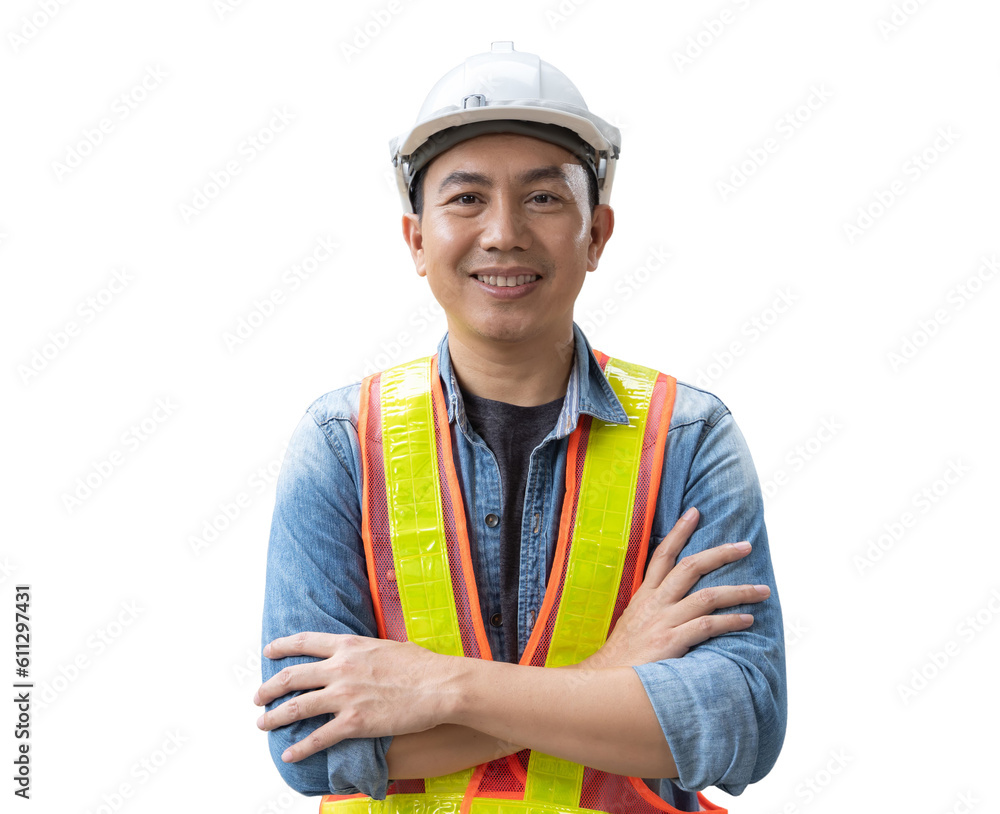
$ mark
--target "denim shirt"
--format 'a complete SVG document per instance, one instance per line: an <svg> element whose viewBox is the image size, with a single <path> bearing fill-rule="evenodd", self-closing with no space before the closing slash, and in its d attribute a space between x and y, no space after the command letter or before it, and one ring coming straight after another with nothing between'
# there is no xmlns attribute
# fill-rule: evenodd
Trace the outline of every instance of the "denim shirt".
<svg viewBox="0 0 1000 814"><path fill-rule="evenodd" d="M723 609L722 613L751 612L756 618L749 629L711 638L683 656L634 667L654 709L678 769L678 780L645 781L668 802L682 810L698 810L694 792L714 785L733 795L764 776L774 764L785 736L786 704L783 627L777 589L770 559L759 483L747 446L727 407L714 395L678 382L650 542L651 553L686 509L694 505L702 516L682 555L745 539L754 545L751 554L703 576L693 590L716 585L767 584L772 594L762 603ZM377 636L361 532L361 464L357 429L360 383L326 393L310 406L292 436L279 477L268 552L262 643L306 630ZM523 514L518 601L518 653L523 653L542 603L555 549L564 491L568 438L583 413L614 424L627 419L579 326L574 325L574 359L564 404L554 429L531 454ZM486 525L486 516L501 513L501 479L494 456L468 423L444 336L439 346L439 365L465 507L483 618L500 608L498 563L500 524ZM304 720L268 733L271 754L286 783L306 795L362 793L383 800L388 782L386 755L392 737L347 740L297 763L282 763L281 752L330 719L329 715ZM261 658L265 682L284 666L316 659L293 657L277 661ZM485 624L492 652L504 653L503 628ZM269 709L298 693L293 692L268 705Z"/></svg>

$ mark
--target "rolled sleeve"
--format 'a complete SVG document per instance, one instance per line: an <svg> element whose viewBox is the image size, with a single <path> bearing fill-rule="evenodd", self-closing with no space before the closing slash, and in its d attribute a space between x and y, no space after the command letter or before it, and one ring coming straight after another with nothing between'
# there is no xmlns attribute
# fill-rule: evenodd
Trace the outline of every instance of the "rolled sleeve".
<svg viewBox="0 0 1000 814"><path fill-rule="evenodd" d="M363 543L359 533L361 525L356 432L347 418L329 418L314 405L303 417L292 436L277 482L277 493L269 540L261 647L276 638L307 631L376 636L376 626L367 576ZM377 799L385 799L388 780L386 756L392 737L346 740L295 764L281 761L283 751L332 719L331 714L309 718L269 732L269 750L282 778L294 789L306 795L363 793ZM275 660L262 657L262 677L265 682L284 667L319 659L299 656ZM300 693L293 692L267 705L269 710Z"/></svg>
<svg viewBox="0 0 1000 814"><path fill-rule="evenodd" d="M730 794L740 794L747 785L762 778L774 765L784 739L786 712L784 642L781 612L769 551L759 482L745 440L727 409L723 405L703 426L677 514L694 505L701 514L699 526L682 553L682 557L720 544L749 540L754 548L749 555L703 576L691 592L713 585L767 584L772 594L762 603L720 609L720 613L752 613L755 620L748 630L720 635L693 648L683 657L642 665L635 668L655 710L678 769L677 785L691 792L715 785Z"/></svg>

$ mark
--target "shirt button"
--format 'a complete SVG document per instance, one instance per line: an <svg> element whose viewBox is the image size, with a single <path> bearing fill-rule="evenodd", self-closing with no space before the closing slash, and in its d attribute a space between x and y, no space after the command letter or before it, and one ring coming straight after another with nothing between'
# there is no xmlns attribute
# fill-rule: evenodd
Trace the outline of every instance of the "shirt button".
<svg viewBox="0 0 1000 814"><path fill-rule="evenodd" d="M502 617L501 613L494 613L490 618L490 624L495 627L502 627Z"/></svg>
<svg viewBox="0 0 1000 814"><path fill-rule="evenodd" d="M495 514L491 513L485 516L485 521L488 527L492 528L496 527L499 523L499 517Z"/></svg>

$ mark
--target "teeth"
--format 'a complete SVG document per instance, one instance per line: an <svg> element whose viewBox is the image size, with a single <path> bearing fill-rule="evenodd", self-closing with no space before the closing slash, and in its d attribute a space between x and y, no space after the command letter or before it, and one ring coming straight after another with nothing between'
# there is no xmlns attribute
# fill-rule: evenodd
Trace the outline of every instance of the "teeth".
<svg viewBox="0 0 1000 814"><path fill-rule="evenodd" d="M477 279L492 286L503 287L513 287L532 282L538 279L537 275L524 275L514 276L476 275Z"/></svg>

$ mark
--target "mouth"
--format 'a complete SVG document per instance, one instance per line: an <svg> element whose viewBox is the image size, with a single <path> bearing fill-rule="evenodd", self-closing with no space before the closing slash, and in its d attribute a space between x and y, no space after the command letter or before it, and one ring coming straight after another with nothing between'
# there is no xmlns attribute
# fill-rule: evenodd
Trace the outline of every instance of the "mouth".
<svg viewBox="0 0 1000 814"><path fill-rule="evenodd" d="M475 274L474 277L481 282L491 286L500 287L515 287L536 281L539 278L537 274L507 274L503 275L495 274Z"/></svg>

